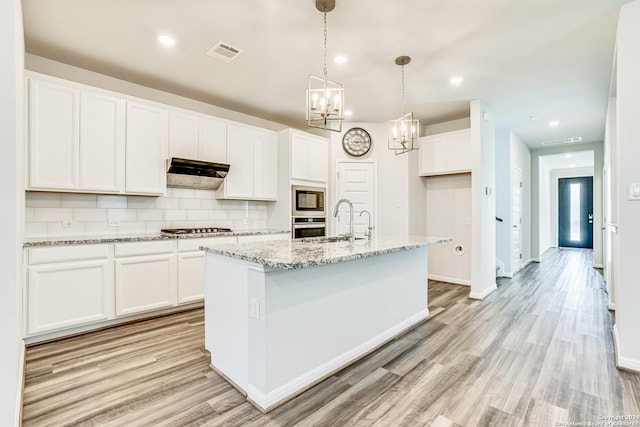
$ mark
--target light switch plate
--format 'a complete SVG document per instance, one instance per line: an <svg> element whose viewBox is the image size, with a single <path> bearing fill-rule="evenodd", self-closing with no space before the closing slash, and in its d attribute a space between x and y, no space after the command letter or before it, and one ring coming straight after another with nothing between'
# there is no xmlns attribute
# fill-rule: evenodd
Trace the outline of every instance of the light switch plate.
<svg viewBox="0 0 640 427"><path fill-rule="evenodd" d="M632 183L628 185L628 200L640 200L640 183Z"/></svg>

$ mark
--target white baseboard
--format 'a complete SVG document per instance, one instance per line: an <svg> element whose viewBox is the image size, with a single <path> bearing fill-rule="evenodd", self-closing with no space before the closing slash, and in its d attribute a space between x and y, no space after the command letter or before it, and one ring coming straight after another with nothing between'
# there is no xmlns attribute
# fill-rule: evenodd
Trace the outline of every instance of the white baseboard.
<svg viewBox="0 0 640 427"><path fill-rule="evenodd" d="M609 302L608 305L608 310L613 311L615 311L615 303L611 302Z"/></svg>
<svg viewBox="0 0 640 427"><path fill-rule="evenodd" d="M471 281L469 280L449 277L429 274L427 279L443 282L461 285L470 286L471 286Z"/></svg>
<svg viewBox="0 0 640 427"><path fill-rule="evenodd" d="M320 366L267 393L263 393L250 383L247 389L247 399L265 413L313 386L331 375L363 357L429 317L428 309L414 315L391 328Z"/></svg>
<svg viewBox="0 0 640 427"><path fill-rule="evenodd" d="M541 261L541 259L539 258L532 258L531 261L536 263L540 263Z"/></svg>
<svg viewBox="0 0 640 427"><path fill-rule="evenodd" d="M509 278L509 279L513 278L513 274L511 273L505 272L502 277Z"/></svg>
<svg viewBox="0 0 640 427"><path fill-rule="evenodd" d="M594 269L595 268L602 269L604 268L604 265L600 264L593 264Z"/></svg>
<svg viewBox="0 0 640 427"><path fill-rule="evenodd" d="M19 358L19 370L17 374L18 382L17 388L16 403L14 418L14 426L18 427L22 425L22 415L23 403L24 391L25 377L26 355L26 344L22 341Z"/></svg>
<svg viewBox="0 0 640 427"><path fill-rule="evenodd" d="M469 293L469 298L473 299L482 300L497 289L497 286L494 282L492 285L481 292L473 292L473 291Z"/></svg>
<svg viewBox="0 0 640 427"><path fill-rule="evenodd" d="M618 332L617 325L613 325L613 336L615 355L615 359L616 367L619 369L625 370L637 373L640 373L640 360L625 357L620 355L619 338Z"/></svg>

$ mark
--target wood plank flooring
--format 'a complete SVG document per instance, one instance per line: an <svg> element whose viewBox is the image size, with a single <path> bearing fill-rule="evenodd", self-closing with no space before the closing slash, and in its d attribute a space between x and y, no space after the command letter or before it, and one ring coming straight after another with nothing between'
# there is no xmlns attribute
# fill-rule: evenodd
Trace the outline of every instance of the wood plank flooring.
<svg viewBox="0 0 640 427"><path fill-rule="evenodd" d="M209 354L204 348L203 311L199 309L127 325L27 348L23 426L369 426L551 426L568 421L598 422L598 415L640 415L640 376L617 370L614 365L611 325L601 274L592 268L590 250L562 249L548 251L541 264L531 264L510 280L500 278L498 290L481 302L466 298L469 288L437 282L429 283L430 320L296 398L264 415L254 408L242 396L209 368Z"/></svg>

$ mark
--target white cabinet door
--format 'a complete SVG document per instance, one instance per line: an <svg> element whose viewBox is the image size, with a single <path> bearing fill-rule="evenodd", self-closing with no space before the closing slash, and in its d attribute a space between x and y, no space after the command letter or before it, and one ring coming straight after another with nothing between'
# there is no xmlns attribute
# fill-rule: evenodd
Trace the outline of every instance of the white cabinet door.
<svg viewBox="0 0 640 427"><path fill-rule="evenodd" d="M253 197L257 199L266 200L277 200L278 170L278 153L277 136L273 133L260 133L255 136L253 147L253 171L254 175L253 180Z"/></svg>
<svg viewBox="0 0 640 427"><path fill-rule="evenodd" d="M178 304L187 303L204 299L205 265L205 255L204 251L195 251L195 252L178 253Z"/></svg>
<svg viewBox="0 0 640 427"><path fill-rule="evenodd" d="M226 163L227 159L226 148L226 124L222 121L211 119L200 118L199 123L199 160L222 163Z"/></svg>
<svg viewBox="0 0 640 427"><path fill-rule="evenodd" d="M224 182L224 189L225 197L241 199L249 199L253 197L253 134L250 129L236 126L228 126L227 131L227 159L230 166L229 172Z"/></svg>
<svg viewBox="0 0 640 427"><path fill-rule="evenodd" d="M197 116L184 114L170 111L169 128L169 147L170 157L174 157L190 159L198 159L198 120Z"/></svg>
<svg viewBox="0 0 640 427"><path fill-rule="evenodd" d="M127 107L126 140L126 189L127 193L160 195L166 192L166 160L168 156L168 111L158 107L140 103L128 102Z"/></svg>
<svg viewBox="0 0 640 427"><path fill-rule="evenodd" d="M419 175L424 176L466 172L471 171L471 152L470 129L450 132L420 138L419 170Z"/></svg>
<svg viewBox="0 0 640 427"><path fill-rule="evenodd" d="M177 260L178 276L178 304L188 303L204 299L205 275L205 252L199 250L199 246L213 246L220 244L237 243L236 236L225 236L227 237L203 238L186 239L177 241L178 256Z"/></svg>
<svg viewBox="0 0 640 427"><path fill-rule="evenodd" d="M49 82L29 79L29 181L28 186L32 189L52 189L73 190L79 187L78 165L79 145L79 126L78 122L79 100L79 90Z"/></svg>
<svg viewBox="0 0 640 427"><path fill-rule="evenodd" d="M120 316L173 306L176 302L176 282L175 257L173 253L115 258L116 306L116 315Z"/></svg>
<svg viewBox="0 0 640 427"><path fill-rule="evenodd" d="M307 144L308 144L307 153L307 172L308 180L320 182L327 182L328 176L328 144L326 140L309 138Z"/></svg>
<svg viewBox="0 0 640 427"><path fill-rule="evenodd" d="M326 183L328 178L328 140L309 134L305 134L302 132L288 130L289 139L290 159L291 163L290 178L295 180L312 181L322 183Z"/></svg>
<svg viewBox="0 0 640 427"><path fill-rule="evenodd" d="M290 140L291 162L291 179L299 179L304 180L308 179L308 145L307 143L308 139L304 136L293 133Z"/></svg>
<svg viewBox="0 0 640 427"><path fill-rule="evenodd" d="M446 147L447 157L447 170L451 172L462 172L471 171L472 167L472 162L470 132L469 128L460 131L450 132L446 140L447 148Z"/></svg>
<svg viewBox="0 0 640 427"><path fill-rule="evenodd" d="M125 137L125 105L124 100L108 95L82 91L80 103L80 160L79 164L80 178L80 186L81 190L115 193L124 193Z"/></svg>
<svg viewBox="0 0 640 427"><path fill-rule="evenodd" d="M27 334L33 334L65 328L113 318L114 314L113 303L113 291L114 287L113 272L113 262L107 259L35 265L28 267L27 286Z"/></svg>

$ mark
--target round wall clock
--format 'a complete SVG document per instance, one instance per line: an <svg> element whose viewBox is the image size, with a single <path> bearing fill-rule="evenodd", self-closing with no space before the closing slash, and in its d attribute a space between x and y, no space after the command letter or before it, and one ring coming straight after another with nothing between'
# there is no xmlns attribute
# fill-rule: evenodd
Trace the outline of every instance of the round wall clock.
<svg viewBox="0 0 640 427"><path fill-rule="evenodd" d="M356 127L348 130L343 136L342 143L344 151L351 156L358 157L362 156L368 152L371 147L372 141L368 132L362 128Z"/></svg>

